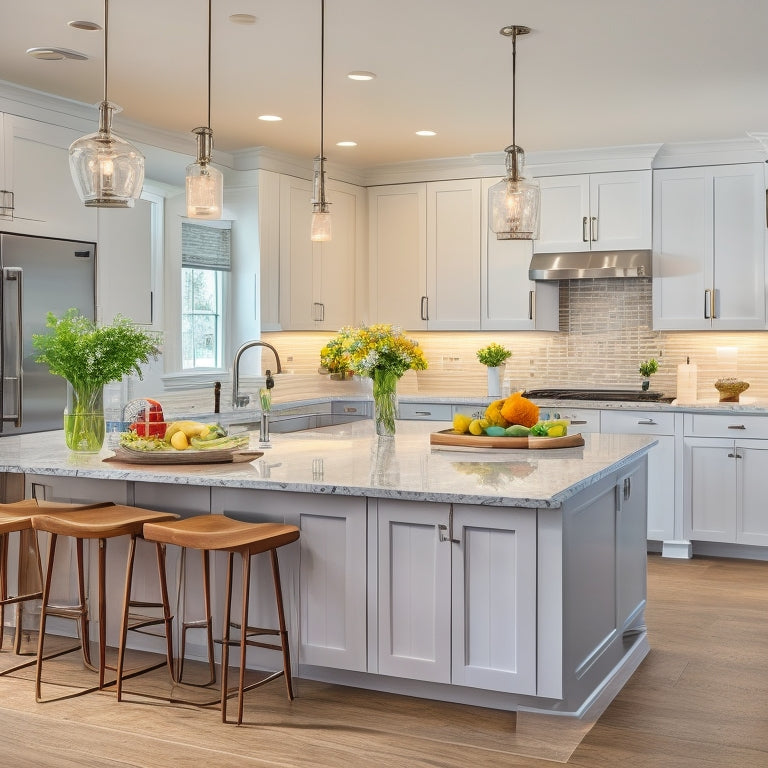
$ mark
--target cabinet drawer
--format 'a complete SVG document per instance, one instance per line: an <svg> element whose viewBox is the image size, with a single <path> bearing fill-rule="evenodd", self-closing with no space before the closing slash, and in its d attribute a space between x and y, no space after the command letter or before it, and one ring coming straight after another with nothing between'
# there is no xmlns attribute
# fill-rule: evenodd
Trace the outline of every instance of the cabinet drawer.
<svg viewBox="0 0 768 768"><path fill-rule="evenodd" d="M569 433L587 433L600 432L600 426L601 418L599 410L572 408L565 406L545 406L540 408L539 415L539 420L567 419L570 421Z"/></svg>
<svg viewBox="0 0 768 768"><path fill-rule="evenodd" d="M452 407L450 403L399 403L399 419L452 421Z"/></svg>
<svg viewBox="0 0 768 768"><path fill-rule="evenodd" d="M724 415L685 413L684 426L686 436L721 437L734 439L747 438L768 438L768 417L740 414Z"/></svg>
<svg viewBox="0 0 768 768"><path fill-rule="evenodd" d="M674 435L675 414L670 412L603 410L601 414L601 432L608 433L648 434L659 435Z"/></svg>

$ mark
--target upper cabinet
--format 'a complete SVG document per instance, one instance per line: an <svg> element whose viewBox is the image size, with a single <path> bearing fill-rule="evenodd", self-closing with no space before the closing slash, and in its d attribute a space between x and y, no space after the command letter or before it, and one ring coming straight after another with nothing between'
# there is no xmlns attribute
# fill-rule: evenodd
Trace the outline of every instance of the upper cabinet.
<svg viewBox="0 0 768 768"><path fill-rule="evenodd" d="M497 179L469 179L376 187L369 189L371 312L374 321L397 324L409 330L558 330L558 283L536 284L527 279L532 250L530 242L499 241L487 231L487 190Z"/></svg>
<svg viewBox="0 0 768 768"><path fill-rule="evenodd" d="M2 118L2 144L0 178L0 188L12 192L15 207L13 220L2 220L2 228L7 231L69 239L95 241L97 232L96 209L84 206L76 192L69 169L68 146L78 136L74 131L33 120L5 114Z"/></svg>
<svg viewBox="0 0 768 768"><path fill-rule="evenodd" d="M650 170L639 170L560 176L538 178L541 189L540 238L534 242L535 253L547 253L598 250L624 250L647 249L651 248L651 206L652 184Z"/></svg>
<svg viewBox="0 0 768 768"><path fill-rule="evenodd" d="M100 322L110 323L118 313L139 324L150 325L154 322L152 280L154 233L162 230L162 223L153 228L153 216L157 207L161 209L162 203L139 198L133 208L123 209L98 208L97 288L97 317ZM157 215L163 216L158 209Z"/></svg>
<svg viewBox="0 0 768 768"><path fill-rule="evenodd" d="M499 179L483 179L482 188L481 291L481 329L486 330L534 330L557 331L559 327L559 281L546 282L529 280L528 275L533 249L533 241L519 240L498 240L488 226L488 191Z"/></svg>
<svg viewBox="0 0 768 768"><path fill-rule="evenodd" d="M766 223L764 165L760 162L734 165L663 169L654 172L653 313L655 330L755 330L765 328L765 235Z"/></svg>
<svg viewBox="0 0 768 768"><path fill-rule="evenodd" d="M327 198L331 204L332 224L332 240L325 243L314 243L310 240L312 185L311 181L281 174L279 184L279 316L281 330L337 330L346 325L354 324L359 320L356 305L359 244L363 239L365 224L365 191L355 186L329 180L327 184Z"/></svg>

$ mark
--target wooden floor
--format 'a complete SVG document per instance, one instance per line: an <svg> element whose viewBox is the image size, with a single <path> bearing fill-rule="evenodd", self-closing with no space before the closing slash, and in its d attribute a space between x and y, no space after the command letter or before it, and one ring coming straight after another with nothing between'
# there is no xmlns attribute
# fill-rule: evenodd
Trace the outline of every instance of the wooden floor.
<svg viewBox="0 0 768 768"><path fill-rule="evenodd" d="M375 768L461 767L540 768L564 765L597 768L628 766L635 768L766 768L768 764L768 563L698 558L688 562L649 556L647 624L652 652L597 723L577 723L557 717L535 717L425 701L297 680L298 699L289 704L281 680L248 694L244 726L222 725L219 713L132 695L119 705L110 691L44 704L35 704L29 671L0 678L0 766L64 768L98 766L276 766L293 768L359 766ZM163 674L131 681L133 691L166 684ZM58 695L66 690L50 684L44 695ZM0 667L11 665L15 657L3 652Z"/></svg>

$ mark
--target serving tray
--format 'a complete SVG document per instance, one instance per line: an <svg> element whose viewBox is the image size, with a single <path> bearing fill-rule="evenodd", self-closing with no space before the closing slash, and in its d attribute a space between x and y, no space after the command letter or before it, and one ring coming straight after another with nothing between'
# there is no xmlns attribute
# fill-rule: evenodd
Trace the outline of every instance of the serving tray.
<svg viewBox="0 0 768 768"><path fill-rule="evenodd" d="M200 450L188 449L180 451L137 451L121 446L114 448L114 455L103 459L103 461L117 461L127 463L149 465L207 464L218 463L238 463L249 462L262 456L264 451L258 451L233 448Z"/></svg>
<svg viewBox="0 0 768 768"><path fill-rule="evenodd" d="M560 437L537 437L533 436L519 437L494 437L483 435L460 434L451 429L430 433L430 444L434 446L464 447L494 449L551 449L583 446L585 442L581 434L577 433Z"/></svg>

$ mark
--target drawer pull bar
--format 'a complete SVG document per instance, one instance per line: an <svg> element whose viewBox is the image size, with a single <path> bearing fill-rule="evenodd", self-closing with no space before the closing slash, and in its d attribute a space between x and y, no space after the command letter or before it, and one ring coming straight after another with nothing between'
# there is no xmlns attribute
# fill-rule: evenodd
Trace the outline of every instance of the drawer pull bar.
<svg viewBox="0 0 768 768"><path fill-rule="evenodd" d="M739 425L730 425L729 424L728 429L739 430L746 430L746 429L745 425L741 424Z"/></svg>
<svg viewBox="0 0 768 768"><path fill-rule="evenodd" d="M577 425L588 424L587 420L575 420L574 419L570 420L570 425Z"/></svg>
<svg viewBox="0 0 768 768"><path fill-rule="evenodd" d="M432 412L430 411L420 411L418 410L414 412L417 415L428 415L426 416L432 415Z"/></svg>
<svg viewBox="0 0 768 768"><path fill-rule="evenodd" d="M650 419L638 420L637 424L640 425L657 425L657 423L654 419Z"/></svg>

